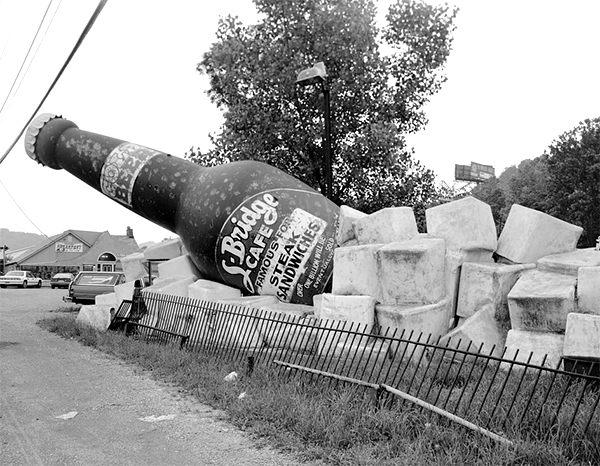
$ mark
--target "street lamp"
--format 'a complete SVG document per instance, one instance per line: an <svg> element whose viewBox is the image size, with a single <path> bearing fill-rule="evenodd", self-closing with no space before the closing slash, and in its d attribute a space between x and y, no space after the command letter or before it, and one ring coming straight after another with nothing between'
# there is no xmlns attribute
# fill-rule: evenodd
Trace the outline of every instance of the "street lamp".
<svg viewBox="0 0 600 466"><path fill-rule="evenodd" d="M333 195L332 168L331 130L330 113L330 93L326 69L323 62L318 62L313 65L313 67L303 70L297 74L296 85L305 86L316 84L320 84L324 99L325 140L325 196L331 200Z"/></svg>
<svg viewBox="0 0 600 466"><path fill-rule="evenodd" d="M10 249L9 248L8 246L4 245L2 246L0 246L0 249L2 249L2 272L3 276L5 274L6 264L6 250Z"/></svg>

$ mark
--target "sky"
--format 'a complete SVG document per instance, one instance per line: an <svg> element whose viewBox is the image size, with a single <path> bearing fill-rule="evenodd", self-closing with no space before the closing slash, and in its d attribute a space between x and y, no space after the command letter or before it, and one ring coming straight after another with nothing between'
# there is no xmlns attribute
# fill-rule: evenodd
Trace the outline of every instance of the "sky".
<svg viewBox="0 0 600 466"><path fill-rule="evenodd" d="M444 71L448 80L425 108L429 122L424 130L408 138L418 160L436 173L438 183L453 184L454 165L475 162L494 166L497 176L507 167L542 154L557 137L583 120L600 116L600 64L598 48L600 41L600 1L508 0L501 1L456 0L447 2L459 7L452 51ZM207 96L208 79L196 71L196 65L215 40L218 17L233 13L249 24L259 20L251 0L221 0L214 2L183 0L109 0L91 30L38 114L47 112L65 116L83 129L139 144L181 157L192 147L210 148L209 134L217 132L223 121L221 113ZM99 2L87 0L0 0L0 107L0 156L5 152L34 111L72 49ZM103 231L119 235L130 225L139 244L177 236L129 211L66 172L38 165L24 154L22 137L0 167L0 227L51 236L69 229ZM33 46L32 41L49 4L47 17ZM34 61L22 63L30 46ZM378 0L379 9L385 8L391 0Z"/></svg>

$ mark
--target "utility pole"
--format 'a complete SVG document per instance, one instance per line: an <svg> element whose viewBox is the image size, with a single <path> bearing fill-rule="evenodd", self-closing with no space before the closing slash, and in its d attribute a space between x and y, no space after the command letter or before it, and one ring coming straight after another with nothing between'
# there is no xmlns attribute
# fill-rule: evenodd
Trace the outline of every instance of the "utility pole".
<svg viewBox="0 0 600 466"><path fill-rule="evenodd" d="M9 247L5 245L4 245L0 247L2 250L2 275L6 274L5 273L6 263L6 255L5 251L9 249Z"/></svg>

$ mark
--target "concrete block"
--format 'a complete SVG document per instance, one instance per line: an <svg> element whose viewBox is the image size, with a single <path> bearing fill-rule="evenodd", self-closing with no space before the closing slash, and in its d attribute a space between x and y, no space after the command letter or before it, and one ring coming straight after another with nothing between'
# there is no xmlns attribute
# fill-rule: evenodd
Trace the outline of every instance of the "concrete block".
<svg viewBox="0 0 600 466"><path fill-rule="evenodd" d="M120 260L125 277L126 281L133 281L148 275L146 267L146 259L143 253L134 253L120 259Z"/></svg>
<svg viewBox="0 0 600 466"><path fill-rule="evenodd" d="M142 294L150 292L184 297L188 297L188 287L195 281L195 277L191 276L185 277L172 277L164 279L156 279L153 285L143 289Z"/></svg>
<svg viewBox="0 0 600 466"><path fill-rule="evenodd" d="M135 281L130 281L114 287L116 296L116 300L119 306L123 300L132 300L134 288L135 288Z"/></svg>
<svg viewBox="0 0 600 466"><path fill-rule="evenodd" d="M497 233L490 206L474 197L467 197L427 209L426 211L427 233L445 239L447 250L476 249L495 251L497 244Z"/></svg>
<svg viewBox="0 0 600 466"><path fill-rule="evenodd" d="M163 242L152 245L145 249L143 253L146 260L168 260L182 255L182 245L179 238L164 240Z"/></svg>
<svg viewBox="0 0 600 466"><path fill-rule="evenodd" d="M200 279L189 285L188 290L188 297L205 301L218 301L224 299L237 298L241 298L241 291L237 288L232 287L213 281L204 279Z"/></svg>
<svg viewBox="0 0 600 466"><path fill-rule="evenodd" d="M318 294L320 295L315 295L313 296L313 300L314 318L318 320L319 319L321 319L321 313L323 297L323 294Z"/></svg>
<svg viewBox="0 0 600 466"><path fill-rule="evenodd" d="M372 330L375 320L375 299L370 296L343 296L326 293L322 295L322 300L320 318L324 320L345 321L343 322L354 323L354 329L359 329L367 333Z"/></svg>
<svg viewBox="0 0 600 466"><path fill-rule="evenodd" d="M82 305L76 319L76 323L83 325L90 326L99 331L103 332L107 330L114 315L115 311L115 305L107 304L96 305Z"/></svg>
<svg viewBox="0 0 600 466"><path fill-rule="evenodd" d="M336 243L338 247L350 241L355 239L354 227L355 221L368 216L364 213L343 204L340 208L337 233L336 234Z"/></svg>
<svg viewBox="0 0 600 466"><path fill-rule="evenodd" d="M390 336L395 334L395 338L413 341L435 343L448 329L447 309L450 304L446 298L437 303L420 306L389 305L379 304L375 306L377 322L380 328L380 334ZM390 349L393 354L400 356L404 351L408 356L414 350L419 356L424 347L417 345L408 345L411 347L406 349L404 345L393 344Z"/></svg>
<svg viewBox="0 0 600 466"><path fill-rule="evenodd" d="M537 332L548 332L563 333L565 329L567 316L570 312L575 312L575 290L576 278L572 276L534 270L529 270L522 274L508 295L508 301L511 324L513 329Z"/></svg>
<svg viewBox="0 0 600 466"><path fill-rule="evenodd" d="M600 267L582 267L578 270L577 281L577 312L595 314L600 314Z"/></svg>
<svg viewBox="0 0 600 466"><path fill-rule="evenodd" d="M564 335L552 333L547 333L516 330L513 329L508 332L506 340L506 350L503 358L510 360L537 365L555 369L559 366L563 352L564 340ZM503 363L500 368L507 369L512 365L508 363ZM518 369L519 366L513 366L513 370Z"/></svg>
<svg viewBox="0 0 600 466"><path fill-rule="evenodd" d="M567 321L565 334L563 356L567 357L594 360L600 361L600 315L596 315L575 313L570 313L567 317Z"/></svg>
<svg viewBox="0 0 600 466"><path fill-rule="evenodd" d="M445 259L445 283L446 295L450 301L450 305L448 309L449 313L448 318L453 319L456 314L456 305L462 268L462 264L470 262L479 263L493 263L493 251L485 249L472 249L450 250L447 249Z"/></svg>
<svg viewBox="0 0 600 466"><path fill-rule="evenodd" d="M508 294L518 279L525 270L535 268L535 264L524 264L508 265L493 263L480 263L464 262L462 266L460 277L456 315L462 317L468 318L484 307L490 307L496 321L509 321Z"/></svg>
<svg viewBox="0 0 600 466"><path fill-rule="evenodd" d="M287 348L307 354L312 354L317 350L317 346L319 331L318 323L312 318L313 314L313 310L312 306L297 304L283 303L261 306L262 316L268 319L258 323L257 330L269 348Z"/></svg>
<svg viewBox="0 0 600 466"><path fill-rule="evenodd" d="M533 263L547 255L572 251L575 249L583 228L568 223L544 213L515 204L511 208L498 242L497 254L515 263Z"/></svg>
<svg viewBox="0 0 600 466"><path fill-rule="evenodd" d="M321 327L317 344L319 353L324 356L337 357L351 349L350 347L357 344L365 338L351 340L346 338L347 334L335 331L339 329L352 330L368 334L372 331L375 321L375 299L369 296L344 296L325 293L322 297L321 302L320 323Z"/></svg>
<svg viewBox="0 0 600 466"><path fill-rule="evenodd" d="M494 316L493 309L489 306L483 308L465 320L463 324L454 329L445 335L440 341L440 345L455 349L459 349L475 353L480 349L482 354L497 356L501 355L505 345L508 328L501 326Z"/></svg>
<svg viewBox="0 0 600 466"><path fill-rule="evenodd" d="M537 261L537 269L544 271L566 274L577 276L578 270L582 267L600 267L600 251L593 248L584 248L564 253L551 254L542 258ZM600 280L597 285L600 289Z"/></svg>
<svg viewBox="0 0 600 466"><path fill-rule="evenodd" d="M332 294L337 295L358 295L379 296L380 292L380 288L376 255L377 250L385 245L382 244L369 244L349 247L339 247L334 250L334 260L332 284Z"/></svg>
<svg viewBox="0 0 600 466"><path fill-rule="evenodd" d="M113 307L117 307L120 303L115 292L111 293L108 293L100 295L95 296L95 304L98 305L109 305Z"/></svg>
<svg viewBox="0 0 600 466"><path fill-rule="evenodd" d="M190 258L189 254L185 254L174 258L164 262L159 263L157 267L159 278L167 278L185 276L193 276L197 279L203 278L201 274Z"/></svg>
<svg viewBox="0 0 600 466"><path fill-rule="evenodd" d="M262 322L259 311L253 306L240 305L236 303L230 303L236 308L229 308L229 312L219 312L217 303L208 302L208 306L202 307L201 311L193 313L193 321L187 323L192 331L189 341L202 345L208 344L212 347L232 349L237 348L261 348L265 346L265 342L259 331ZM223 300L225 305L228 300Z"/></svg>
<svg viewBox="0 0 600 466"><path fill-rule="evenodd" d="M280 302L275 296L267 295L261 296L245 296L219 299L214 301L219 303L228 305L232 306L243 307L258 309L264 306L270 306L275 305Z"/></svg>
<svg viewBox="0 0 600 466"><path fill-rule="evenodd" d="M374 295L382 304L413 304L417 305L438 303L445 295L444 275L445 271L445 245L444 240L437 238L418 238L412 240L387 244L376 251L378 287L374 287L373 293L364 293ZM366 273L372 273L368 269Z"/></svg>
<svg viewBox="0 0 600 466"><path fill-rule="evenodd" d="M354 226L354 232L359 244L372 244L396 242L411 239L418 234L417 226L413 210L409 207L394 207L392 208L385 208L355 221Z"/></svg>

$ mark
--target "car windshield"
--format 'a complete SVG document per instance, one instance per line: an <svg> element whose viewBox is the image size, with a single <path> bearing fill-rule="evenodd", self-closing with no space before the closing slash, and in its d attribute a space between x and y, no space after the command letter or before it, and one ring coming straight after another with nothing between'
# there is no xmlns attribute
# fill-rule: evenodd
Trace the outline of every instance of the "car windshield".
<svg viewBox="0 0 600 466"><path fill-rule="evenodd" d="M52 278L71 278L72 276L71 274L67 273L58 273Z"/></svg>
<svg viewBox="0 0 600 466"><path fill-rule="evenodd" d="M6 274L6 276L19 276L19 277L24 275L24 272L20 271L11 271Z"/></svg>
<svg viewBox="0 0 600 466"><path fill-rule="evenodd" d="M85 274L81 275L77 281L78 284L83 285L114 285L118 282L119 275L94 274Z"/></svg>

